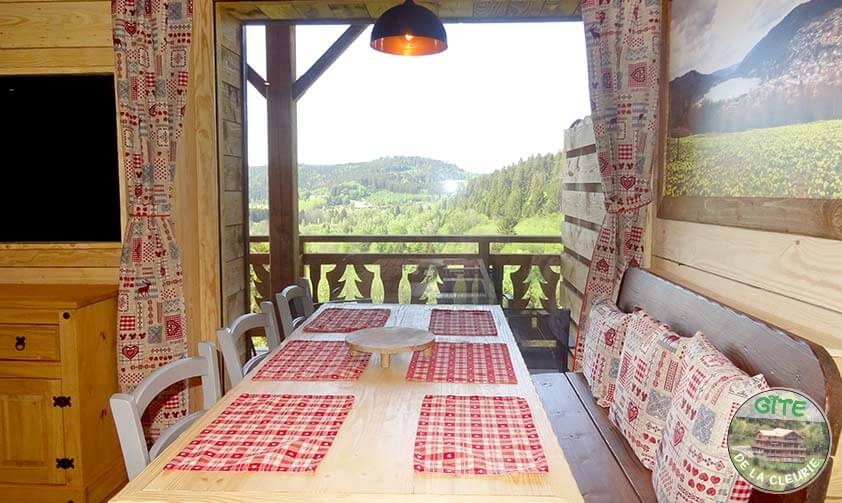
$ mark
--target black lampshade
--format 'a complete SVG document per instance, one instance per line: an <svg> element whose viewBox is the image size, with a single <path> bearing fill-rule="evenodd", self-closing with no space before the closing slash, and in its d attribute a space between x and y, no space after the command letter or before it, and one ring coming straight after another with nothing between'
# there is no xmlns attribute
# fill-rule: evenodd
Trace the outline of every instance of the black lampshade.
<svg viewBox="0 0 842 503"><path fill-rule="evenodd" d="M415 56L435 54L444 51L447 47L447 37L443 24L433 12L426 8L416 4L411 0L406 0L404 3L391 8L382 14L373 27L370 46L374 49L383 52L396 55Z"/></svg>

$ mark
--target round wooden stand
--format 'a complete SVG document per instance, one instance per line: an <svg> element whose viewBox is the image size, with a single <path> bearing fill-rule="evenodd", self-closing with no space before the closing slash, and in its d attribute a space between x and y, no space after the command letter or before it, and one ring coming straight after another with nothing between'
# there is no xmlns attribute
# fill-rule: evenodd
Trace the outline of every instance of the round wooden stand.
<svg viewBox="0 0 842 503"><path fill-rule="evenodd" d="M395 353L424 351L426 355L431 356L435 337L430 331L405 327L379 327L360 330L346 336L346 343L352 353L379 353L381 368L390 368L390 356Z"/></svg>

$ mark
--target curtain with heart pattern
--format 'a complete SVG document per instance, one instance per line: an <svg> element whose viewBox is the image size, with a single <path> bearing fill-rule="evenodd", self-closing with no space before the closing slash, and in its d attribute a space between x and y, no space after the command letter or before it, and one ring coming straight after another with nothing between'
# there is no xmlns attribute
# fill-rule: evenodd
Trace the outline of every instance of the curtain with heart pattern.
<svg viewBox="0 0 842 503"><path fill-rule="evenodd" d="M189 55L192 26L192 0L112 0L112 15L116 86L127 194L128 218L121 259L118 304L118 381L123 392L130 392L155 369L175 359L183 358L187 352L187 332L180 257L173 231L171 196L175 170L176 148L182 129L187 92ZM143 422L147 439L155 439L161 430L187 415L187 401L184 384L166 389L148 408Z"/></svg>
<svg viewBox="0 0 842 503"><path fill-rule="evenodd" d="M606 215L596 242L587 278L579 321L579 333L573 359L574 371L580 368L589 311L594 302L603 299L616 300L621 280L627 268L640 266L643 255L643 240L647 207L653 197L650 183L657 158L658 122L661 58L661 0L584 0L581 5L586 39L590 96L598 162L605 196Z"/></svg>

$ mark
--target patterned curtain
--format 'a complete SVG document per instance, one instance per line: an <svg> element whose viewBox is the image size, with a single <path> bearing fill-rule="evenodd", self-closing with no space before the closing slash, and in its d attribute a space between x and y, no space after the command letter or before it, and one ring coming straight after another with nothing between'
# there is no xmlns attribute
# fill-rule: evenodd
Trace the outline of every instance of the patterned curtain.
<svg viewBox="0 0 842 503"><path fill-rule="evenodd" d="M582 7L588 57L589 87L598 161L605 195L606 215L595 246L587 279L579 322L579 335L574 356L574 370L580 367L588 314L593 303L602 299L616 299L621 279L626 269L640 265L643 254L643 238L646 214L645 208L652 200L650 182L656 161L661 43L661 0L583 0Z"/></svg>
<svg viewBox="0 0 842 503"><path fill-rule="evenodd" d="M175 169L176 146L182 130L188 80L188 67L192 22L192 0L112 0L113 38L115 52L117 93L122 139L129 214L120 268L120 290L118 304L118 374L121 390L130 392L151 372L170 361L184 357L187 351L185 307L182 289L182 270L171 218L171 198ZM163 393L148 409L145 420L147 438L155 438L162 429L174 423L187 413L187 400L183 385L177 385Z"/></svg>

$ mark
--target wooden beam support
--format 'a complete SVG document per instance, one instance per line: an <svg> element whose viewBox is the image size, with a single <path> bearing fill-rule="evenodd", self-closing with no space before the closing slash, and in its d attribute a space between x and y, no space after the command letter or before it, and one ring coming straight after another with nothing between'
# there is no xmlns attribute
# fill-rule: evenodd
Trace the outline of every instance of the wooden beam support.
<svg viewBox="0 0 842 503"><path fill-rule="evenodd" d="M300 270L300 261L298 227L298 189L296 105L293 96L293 81L296 74L295 63L295 25L276 23L268 23L266 27L267 59L267 79L271 85L264 86L267 92L268 144L268 187L270 254L270 285L273 293L295 282Z"/></svg>
<svg viewBox="0 0 842 503"><path fill-rule="evenodd" d="M293 98L296 102L318 79L344 52L359 36L366 28L368 24L355 24L349 26L346 30L319 58L302 76L295 81L292 87Z"/></svg>
<svg viewBox="0 0 842 503"><path fill-rule="evenodd" d="M263 79L256 70L246 63L246 69L247 79L249 83L253 85L264 98L268 97L267 96L267 89L266 89L268 85L267 81Z"/></svg>

